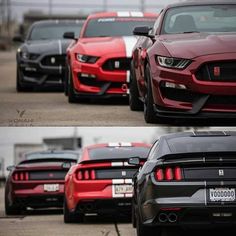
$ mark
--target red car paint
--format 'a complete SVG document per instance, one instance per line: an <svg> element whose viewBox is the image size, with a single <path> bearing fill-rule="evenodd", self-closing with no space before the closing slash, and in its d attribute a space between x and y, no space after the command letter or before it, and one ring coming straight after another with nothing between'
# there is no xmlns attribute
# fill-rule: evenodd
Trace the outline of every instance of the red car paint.
<svg viewBox="0 0 236 236"><path fill-rule="evenodd" d="M164 27L168 15L171 10L183 9L184 15L187 12L184 7L219 7L228 4L228 8L235 9L235 2L220 1L216 2L188 2L171 5L167 7L163 10L154 26L153 33L155 37L141 37L135 46L133 52L133 58L132 62L137 83L138 91L140 99L146 104L145 98L148 90L145 75L145 71L148 65L150 69L151 82L151 86L154 109L148 112L155 114L157 118L195 118L199 117L210 118L222 118L236 117L236 79L235 75L236 57L236 36L235 31L229 32L211 32L195 29L199 32L174 33L168 33L164 32ZM189 60L189 64L183 69L162 67L157 60L157 56ZM199 26L202 21L208 19L203 17L196 18L190 11L189 18L193 15L196 25ZM218 17L218 25L222 21L220 17ZM180 85L182 89L175 88ZM153 122L150 120L146 119L147 122ZM164 84L169 83L169 87Z"/></svg>
<svg viewBox="0 0 236 236"><path fill-rule="evenodd" d="M82 217L86 214L91 214L118 213L116 208L127 208L124 210L130 210L132 192L117 193L116 186L132 185L132 177L129 172L135 173L137 168L128 164L127 162L129 158L138 155L143 159L143 164L150 148L150 144L138 143L109 143L107 144L101 144L89 146L84 148L83 152L78 164L71 167L65 178L65 197L66 205L70 214L74 214L78 217ZM118 151L120 153L118 158L117 153ZM95 154L101 152L104 154ZM121 155L126 155L125 157Z"/></svg>
<svg viewBox="0 0 236 236"><path fill-rule="evenodd" d="M21 162L14 167L9 174L5 188L5 200L6 214L17 214L29 207L33 208L56 207L62 207L64 195L64 178L71 164L76 164L78 157L78 153L70 151L46 151L27 154L27 159ZM63 168L63 162L69 165Z"/></svg>
<svg viewBox="0 0 236 236"><path fill-rule="evenodd" d="M90 22L94 20L103 21L108 20L121 22L124 21L131 21L135 22L135 25L144 25L152 26L158 14L151 13L131 12L107 12L105 13L99 13L90 15L83 26L80 36L77 42L69 47L67 51L68 71L72 74L67 77L72 77L73 89L73 93L78 97L90 97L95 96L99 97L122 96L126 96L129 92L128 86L129 78L129 66L132 53L132 49L137 40L137 37L132 36L132 29L128 36L126 33L119 32L119 36L113 36L111 31L107 37L101 36L100 37L96 36L94 37L86 36L86 31ZM77 54L92 56L98 58L96 62L90 63L79 62L76 58ZM112 29L112 26L108 22L107 27ZM70 92L68 92L70 103ZM126 29L124 25L122 30Z"/></svg>

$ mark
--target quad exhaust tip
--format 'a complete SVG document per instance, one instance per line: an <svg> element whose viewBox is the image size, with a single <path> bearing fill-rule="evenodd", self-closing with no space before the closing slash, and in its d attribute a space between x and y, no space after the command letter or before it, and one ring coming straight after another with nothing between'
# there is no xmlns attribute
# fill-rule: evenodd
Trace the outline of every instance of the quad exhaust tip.
<svg viewBox="0 0 236 236"><path fill-rule="evenodd" d="M160 223L165 223L167 222L172 223L176 223L178 219L178 216L174 213L170 213L168 214L164 213L160 213L158 218Z"/></svg>

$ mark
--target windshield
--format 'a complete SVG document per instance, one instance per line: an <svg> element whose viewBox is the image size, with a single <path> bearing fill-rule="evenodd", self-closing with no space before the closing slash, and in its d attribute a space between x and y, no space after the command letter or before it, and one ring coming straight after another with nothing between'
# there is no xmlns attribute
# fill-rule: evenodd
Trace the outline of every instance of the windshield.
<svg viewBox="0 0 236 236"><path fill-rule="evenodd" d="M83 37L104 37L125 36L132 36L133 34L133 29L137 26L144 26L153 27L155 20L154 18L136 18L118 17L116 18L104 18L92 19L89 21L84 33Z"/></svg>
<svg viewBox="0 0 236 236"><path fill-rule="evenodd" d="M228 152L226 151L232 152L236 152L236 144L235 146L236 141L236 137L234 136L220 136L218 137L189 137L173 138L168 140L168 145L172 153L181 153L202 152Z"/></svg>
<svg viewBox="0 0 236 236"><path fill-rule="evenodd" d="M74 24L58 24L40 25L33 27L28 38L28 40L42 40L59 39L63 39L63 34L66 32L74 32L75 34L75 36L79 36L82 25L80 24L72 23Z"/></svg>
<svg viewBox="0 0 236 236"><path fill-rule="evenodd" d="M164 23L162 29L162 34L177 34L181 33L202 32L210 32L208 33L217 32L236 32L236 5L207 5L203 6L194 6L176 7L168 10L165 16Z"/></svg>
<svg viewBox="0 0 236 236"><path fill-rule="evenodd" d="M105 148L101 148L91 149L89 150L89 154L90 160L95 160L114 159L126 159L130 157L134 157L147 158L148 153L150 148L146 147L103 147Z"/></svg>

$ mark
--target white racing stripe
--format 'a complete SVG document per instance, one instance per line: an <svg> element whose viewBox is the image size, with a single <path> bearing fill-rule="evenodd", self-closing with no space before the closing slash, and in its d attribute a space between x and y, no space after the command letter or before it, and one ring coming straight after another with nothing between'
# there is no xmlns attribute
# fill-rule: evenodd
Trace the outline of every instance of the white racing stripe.
<svg viewBox="0 0 236 236"><path fill-rule="evenodd" d="M142 17L145 15L141 12L130 12L131 16L134 17Z"/></svg>
<svg viewBox="0 0 236 236"><path fill-rule="evenodd" d="M130 15L130 13L128 12L120 11L122 12L117 12L117 16L120 17L129 17Z"/></svg>
<svg viewBox="0 0 236 236"><path fill-rule="evenodd" d="M62 44L61 40L58 40L59 50L59 55L62 55Z"/></svg>

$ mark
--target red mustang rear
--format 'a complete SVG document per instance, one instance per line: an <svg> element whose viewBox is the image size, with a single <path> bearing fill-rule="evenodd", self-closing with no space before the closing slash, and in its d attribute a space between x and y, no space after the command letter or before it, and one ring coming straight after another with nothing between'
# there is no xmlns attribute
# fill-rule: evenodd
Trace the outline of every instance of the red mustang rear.
<svg viewBox="0 0 236 236"><path fill-rule="evenodd" d="M45 151L41 152L31 153L27 155L26 159L14 167L7 167L11 171L7 179L5 190L5 211L7 215L19 214L28 207L34 208L57 207L62 207L64 195L64 179L67 172L71 165L77 163L78 153L71 151Z"/></svg>
<svg viewBox="0 0 236 236"><path fill-rule="evenodd" d="M84 215L91 214L124 214L126 215L131 213L131 199L133 190L132 183L132 177L137 171L137 167L129 165L127 162L130 157L138 156L145 161L150 148L150 145L142 143L109 143L90 146L85 148L78 164L74 166L72 166L65 178L65 191L64 220L66 224L75 221L82 222Z"/></svg>
<svg viewBox="0 0 236 236"><path fill-rule="evenodd" d="M80 37L75 44L69 47L67 53L67 72L68 76L67 81L66 88L69 102L74 102L79 101L78 98L91 97L127 96L129 91L128 86L129 78L130 62L132 54L132 50L138 38L131 35L135 26L145 26L152 27L157 16L158 15L152 13L130 12L110 12L108 13L101 13L90 15L86 21L81 31Z"/></svg>

